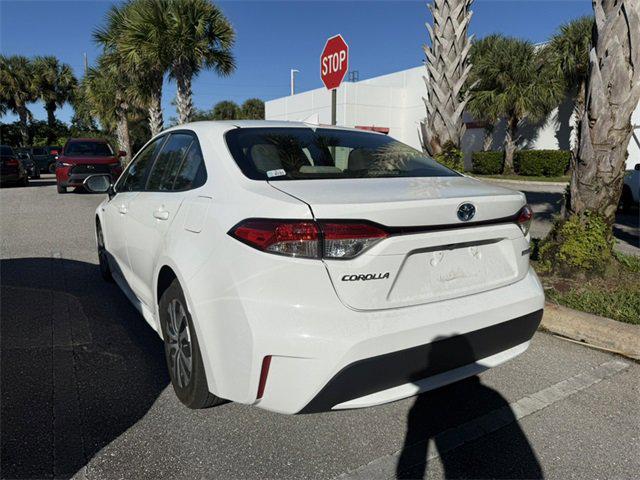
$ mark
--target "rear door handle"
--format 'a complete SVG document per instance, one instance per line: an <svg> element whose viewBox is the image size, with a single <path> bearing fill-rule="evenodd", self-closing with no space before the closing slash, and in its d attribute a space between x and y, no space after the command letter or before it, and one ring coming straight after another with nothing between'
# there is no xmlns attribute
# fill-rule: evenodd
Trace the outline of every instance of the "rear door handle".
<svg viewBox="0 0 640 480"><path fill-rule="evenodd" d="M163 209L158 209L153 212L154 219L155 218L159 220L168 220L169 218L169 212Z"/></svg>
<svg viewBox="0 0 640 480"><path fill-rule="evenodd" d="M120 214L126 214L128 211L127 206L123 204L119 206L118 210Z"/></svg>

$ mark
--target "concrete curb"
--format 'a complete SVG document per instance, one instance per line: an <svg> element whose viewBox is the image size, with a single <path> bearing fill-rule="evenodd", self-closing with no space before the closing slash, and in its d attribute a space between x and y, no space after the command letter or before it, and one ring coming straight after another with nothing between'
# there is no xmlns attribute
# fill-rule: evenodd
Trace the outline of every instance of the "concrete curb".
<svg viewBox="0 0 640 480"><path fill-rule="evenodd" d="M558 186L563 187L569 184L569 182L547 182L543 181L523 180L501 179L489 177L477 177L470 175L473 178L484 181L488 181L492 182L512 184L527 185L541 185Z"/></svg>
<svg viewBox="0 0 640 480"><path fill-rule="evenodd" d="M546 330L579 342L587 343L604 349L611 350L633 359L640 360L640 325L634 325L616 321L611 319L571 309L548 301L545 306L541 327Z"/></svg>

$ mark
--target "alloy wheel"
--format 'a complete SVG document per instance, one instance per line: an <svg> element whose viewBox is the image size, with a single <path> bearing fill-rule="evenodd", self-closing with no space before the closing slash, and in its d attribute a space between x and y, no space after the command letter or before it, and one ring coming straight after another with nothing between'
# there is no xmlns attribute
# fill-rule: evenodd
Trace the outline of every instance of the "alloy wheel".
<svg viewBox="0 0 640 480"><path fill-rule="evenodd" d="M167 308L168 313L167 326L166 324L168 353L170 367L172 376L180 388L185 388L189 383L191 378L193 366L192 351L192 346L186 310L179 299L172 299Z"/></svg>

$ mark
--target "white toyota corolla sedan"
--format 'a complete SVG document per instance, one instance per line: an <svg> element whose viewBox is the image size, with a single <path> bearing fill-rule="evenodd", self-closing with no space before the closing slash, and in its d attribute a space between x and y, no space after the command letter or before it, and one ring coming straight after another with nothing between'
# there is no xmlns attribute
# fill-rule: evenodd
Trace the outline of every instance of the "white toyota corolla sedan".
<svg viewBox="0 0 640 480"><path fill-rule="evenodd" d="M529 265L529 229L533 215L522 193L490 185L449 170L421 153L383 134L300 123L256 121L196 122L164 131L145 145L113 186L106 175L91 176L84 184L90 190L109 194L96 210L96 233L101 273L116 282L163 339L171 381L179 399L190 408L210 407L226 399L284 413L301 413L371 406L397 400L462 379L512 358L525 351L541 319L544 300L542 285Z"/></svg>

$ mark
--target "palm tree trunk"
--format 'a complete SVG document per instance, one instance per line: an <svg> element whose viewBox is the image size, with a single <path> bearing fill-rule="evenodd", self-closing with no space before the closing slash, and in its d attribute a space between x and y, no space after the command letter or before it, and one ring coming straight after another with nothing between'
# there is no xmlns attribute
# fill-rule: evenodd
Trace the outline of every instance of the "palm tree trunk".
<svg viewBox="0 0 640 480"><path fill-rule="evenodd" d="M151 132L152 136L159 134L163 128L163 114L161 104L161 91L156 94L152 95L149 103L148 112L148 116L149 125Z"/></svg>
<svg viewBox="0 0 640 480"><path fill-rule="evenodd" d="M483 151L489 151L491 148L493 142L493 138L494 126L490 125L485 127L484 131L483 146Z"/></svg>
<svg viewBox="0 0 640 480"><path fill-rule="evenodd" d="M19 119L19 128L22 140L22 147L25 147L29 145L28 118L29 114L27 108L24 106L17 107Z"/></svg>
<svg viewBox="0 0 640 480"><path fill-rule="evenodd" d="M180 124L188 123L192 116L193 112L192 91L191 87L192 75L187 72L182 72L176 77L177 85L177 92L176 99L179 121Z"/></svg>
<svg viewBox="0 0 640 480"><path fill-rule="evenodd" d="M460 94L471 69L468 57L471 40L467 33L472 14L470 8L473 0L435 0L428 5L433 17L433 26L426 24L432 45L423 47L427 60L426 67L427 71L424 77L427 93L424 99L426 110L426 117L421 126L423 148L432 156L442 152L442 147L449 142L459 147L465 131L465 126L462 116L467 100L467 94Z"/></svg>
<svg viewBox="0 0 640 480"><path fill-rule="evenodd" d="M121 100L116 110L116 132L119 149L126 152L124 159L125 166L131 161L131 147L129 129L127 114L128 108L128 104Z"/></svg>
<svg viewBox="0 0 640 480"><path fill-rule="evenodd" d="M596 23L590 55L590 72L584 111L579 126L579 145L570 185L569 214L581 215L587 212L594 212L602 216L609 224L613 224L622 187L628 146L632 133L631 116L640 101L640 16L640 3L636 0L623 0L616 2L604 0L594 0L594 7Z"/></svg>
<svg viewBox="0 0 640 480"><path fill-rule="evenodd" d="M56 119L55 116L56 106L55 102L48 102L44 105L47 112L47 122L48 126L47 139L47 144L52 144L54 141L56 136L55 133L55 123Z"/></svg>
<svg viewBox="0 0 640 480"><path fill-rule="evenodd" d="M511 175L515 173L514 166L514 160L516 148L516 143L518 123L518 119L514 117L509 117L504 143L505 155L504 165L502 174L507 175Z"/></svg>
<svg viewBox="0 0 640 480"><path fill-rule="evenodd" d="M161 72L154 81L150 91L152 92L148 108L148 121L152 136L159 134L163 128L163 114L161 102L162 101L163 75Z"/></svg>
<svg viewBox="0 0 640 480"><path fill-rule="evenodd" d="M573 113L574 120L576 127L579 126L580 122L584 115L585 110L586 94L586 82L580 82L577 93L575 99L575 103ZM577 159L579 143L576 139L572 149L572 157Z"/></svg>

